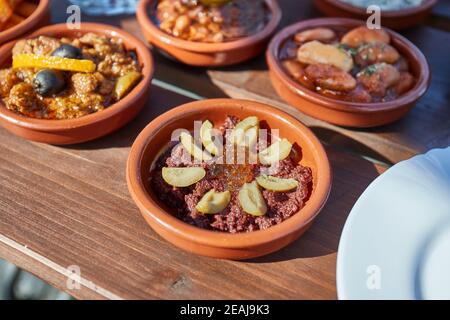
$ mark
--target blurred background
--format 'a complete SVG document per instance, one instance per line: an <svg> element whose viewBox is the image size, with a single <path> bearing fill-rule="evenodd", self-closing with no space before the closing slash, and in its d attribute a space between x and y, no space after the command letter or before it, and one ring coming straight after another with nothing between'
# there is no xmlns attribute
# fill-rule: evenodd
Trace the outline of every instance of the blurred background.
<svg viewBox="0 0 450 320"><path fill-rule="evenodd" d="M73 299L71 296L58 290L42 281L31 274L18 268L9 262L0 259L0 300L42 300L64 300ZM134 14L138 0L70 0L70 2L81 7L82 14L97 15Z"/></svg>

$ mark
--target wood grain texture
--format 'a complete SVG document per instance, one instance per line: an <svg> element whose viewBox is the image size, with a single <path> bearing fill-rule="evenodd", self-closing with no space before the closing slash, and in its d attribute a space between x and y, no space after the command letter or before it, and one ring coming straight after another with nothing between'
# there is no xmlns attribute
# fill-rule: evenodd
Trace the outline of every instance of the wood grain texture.
<svg viewBox="0 0 450 320"><path fill-rule="evenodd" d="M145 223L127 191L124 170L129 148L138 132L157 115L176 105L186 102L186 98L153 86L151 98L142 114L132 123L110 136L88 143L65 148L29 142L13 136L1 128L0 136L0 255L78 298L186 298L254 298L258 299L277 298L309 298L335 299L335 261L339 236L347 215L357 198L369 183L384 169L365 160L328 148L334 171L334 186L329 202L313 226L304 237L280 252L258 259L242 262L223 261L200 257L180 251L156 235ZM83 284L80 290L67 290L67 267L73 265L80 266Z"/></svg>
<svg viewBox="0 0 450 320"><path fill-rule="evenodd" d="M450 33L433 28L421 26L402 33L419 47L429 60L433 76L431 86L425 97L421 99L413 111L405 118L391 125L370 129L352 130L328 124L305 115L281 100L275 92L268 76L264 55L239 66L209 70L181 65L162 56L154 50L157 64L155 77L198 94L209 98L230 96L236 98L245 98L269 103L290 113L312 127L321 140L327 143L337 144L341 147L386 163L394 163L436 147L444 147L450 145L450 65L447 58L450 53ZM279 0L284 14L280 28L303 19L320 17L310 1L301 1ZM144 39L134 18L129 16L110 21L108 18L83 16L83 21L95 21L113 23ZM65 0L55 2L54 21L65 21ZM442 20L442 15L437 14L445 11L445 3L439 5L429 23Z"/></svg>

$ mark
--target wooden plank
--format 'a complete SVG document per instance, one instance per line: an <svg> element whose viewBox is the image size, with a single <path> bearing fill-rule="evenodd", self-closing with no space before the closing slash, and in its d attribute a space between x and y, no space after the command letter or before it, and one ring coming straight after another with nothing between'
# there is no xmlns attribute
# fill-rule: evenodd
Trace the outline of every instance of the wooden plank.
<svg viewBox="0 0 450 320"><path fill-rule="evenodd" d="M205 97L229 97L252 99L268 103L285 110L309 125L324 142L331 143L386 163L395 163L432 148L448 146L450 142L450 97L447 92L450 85L450 66L447 62L447 57L450 52L450 34L428 27L419 27L403 33L422 50L429 60L433 74L432 86L426 95L406 118L394 124L373 129L352 130L336 126L308 117L282 101L274 91L269 79L264 58L261 56L247 63L233 67L209 70L185 66L167 59L156 53L155 60L157 65L155 77ZM281 0L280 4L283 10L282 26L304 19L319 16L310 1L297 1ZM133 16L126 16L112 22L143 38L138 25ZM57 1L54 7L54 21L65 21L64 11L65 1ZM83 21L91 21L110 22L108 18L83 16Z"/></svg>
<svg viewBox="0 0 450 320"><path fill-rule="evenodd" d="M25 141L0 129L0 255L78 298L259 298L312 298L335 299L335 261L339 236L347 215L357 198L366 187L384 168L359 158L329 148L328 152L334 169L334 186L329 202L313 226L304 237L280 252L258 259L242 262L225 261L199 257L179 250L160 238L148 227L128 194L125 179L125 165L130 145L143 126L160 113L189 99L153 86L150 102L136 120L112 135L86 144L64 148ZM83 284L80 290L68 290L66 268L73 265L80 267Z"/></svg>

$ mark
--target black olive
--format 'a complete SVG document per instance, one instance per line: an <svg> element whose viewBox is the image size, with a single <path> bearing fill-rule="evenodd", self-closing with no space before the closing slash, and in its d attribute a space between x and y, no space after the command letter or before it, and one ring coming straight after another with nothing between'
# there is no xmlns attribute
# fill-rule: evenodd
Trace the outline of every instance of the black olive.
<svg viewBox="0 0 450 320"><path fill-rule="evenodd" d="M37 73L32 81L32 85L36 93L42 96L50 96L58 93L64 90L66 86L66 82L63 73L55 70L45 69Z"/></svg>
<svg viewBox="0 0 450 320"><path fill-rule="evenodd" d="M132 59L137 62L138 62L138 58L136 52L134 51L130 51L129 54Z"/></svg>
<svg viewBox="0 0 450 320"><path fill-rule="evenodd" d="M64 44L59 47L53 51L52 56L55 56L63 58L77 59L81 59L82 57L82 50L74 46L68 44Z"/></svg>

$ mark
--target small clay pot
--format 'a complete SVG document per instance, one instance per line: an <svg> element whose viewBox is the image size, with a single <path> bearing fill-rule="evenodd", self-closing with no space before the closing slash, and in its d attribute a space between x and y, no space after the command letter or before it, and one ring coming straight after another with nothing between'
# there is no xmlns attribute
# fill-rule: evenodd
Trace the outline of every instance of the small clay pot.
<svg viewBox="0 0 450 320"><path fill-rule="evenodd" d="M431 73L427 60L417 47L404 37L393 31L385 29L391 35L391 44L409 61L410 71L416 79L414 87L396 99L388 102L370 103L364 103L350 102L326 97L307 88L293 79L282 66L279 57L281 46L296 33L300 31L318 27L335 27L351 29L363 25L363 21L341 18L320 18L303 21L289 26L279 32L272 40L266 53L266 57L273 86L279 95L288 103L304 113L318 119L341 126L356 127L374 127L394 122L404 116L412 109L419 98L424 95L430 85Z"/></svg>
<svg viewBox="0 0 450 320"><path fill-rule="evenodd" d="M26 38L34 38L43 35L55 37L63 37L74 38L90 32L111 37L117 37L122 38L127 49L136 51L137 57L142 67L142 79L135 88L122 99L116 103L101 111L74 119L60 120L38 119L28 117L11 111L0 101L0 124L14 134L29 140L53 144L73 144L92 140L110 133L118 129L134 118L143 107L147 99L154 68L152 56L144 43L123 30L107 25L92 23L82 23L79 30L68 29L66 24L59 24L41 28ZM12 51L16 41L4 45L0 49L0 69L11 65Z"/></svg>
<svg viewBox="0 0 450 320"><path fill-rule="evenodd" d="M6 30L0 32L0 45L5 43L11 40L16 39L22 36L39 28L48 24L50 20L50 0L40 0L36 9L32 14L23 21L17 25L13 27Z"/></svg>
<svg viewBox="0 0 450 320"><path fill-rule="evenodd" d="M252 101L229 99L215 99L198 101L182 105L167 112L152 121L140 134L132 146L127 165L127 181L129 190L147 223L161 236L176 246L193 253L211 257L237 260L261 256L281 249L298 238L307 230L326 202L331 188L331 171L329 161L322 145L312 132L307 127L291 116L273 107ZM279 136L287 139L300 148L302 157L300 163L312 169L313 179L311 194L304 207L298 212L283 222L265 230L233 234L202 229L183 222L170 213L171 209L159 200L149 185L150 168L161 152L169 144L173 130L182 128L193 130L195 121L210 120L217 126L223 123L227 115L233 115L242 119L249 116L257 116L264 125L272 129L279 129Z"/></svg>
<svg viewBox="0 0 450 320"><path fill-rule="evenodd" d="M141 0L137 9L137 18L143 33L150 43L171 57L183 63L195 66L223 66L236 64L247 60L257 55L263 51L270 37L273 33L281 20L281 11L276 0L266 0L266 3L271 13L271 17L264 29L256 33L237 40L220 43L205 43L183 40L170 35L161 30L152 20L148 13L150 8L155 5L155 0Z"/></svg>
<svg viewBox="0 0 450 320"><path fill-rule="evenodd" d="M418 6L400 10L381 11L381 22L382 26L398 30L409 28L423 23L431 13L432 8L437 2L437 0L426 0ZM338 0L314 0L314 3L317 9L323 14L330 17L334 17L353 18L361 20L366 20L372 13L367 13L365 8L361 8Z"/></svg>

